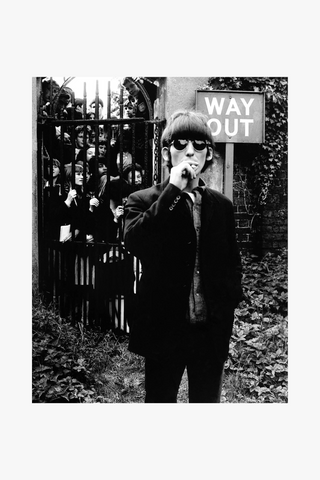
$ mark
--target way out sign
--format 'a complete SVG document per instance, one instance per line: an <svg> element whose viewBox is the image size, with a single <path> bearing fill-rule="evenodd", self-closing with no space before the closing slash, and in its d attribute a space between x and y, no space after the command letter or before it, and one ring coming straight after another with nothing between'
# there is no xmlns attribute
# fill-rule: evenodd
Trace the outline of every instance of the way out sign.
<svg viewBox="0 0 320 480"><path fill-rule="evenodd" d="M219 91L198 90L196 93L196 109L205 114L208 118L208 124L211 130L215 142L232 143L262 143L264 140L264 118L265 114L264 109L264 93L217 90Z"/></svg>
<svg viewBox="0 0 320 480"><path fill-rule="evenodd" d="M225 143L224 180L223 192L228 198L233 199L233 177L234 155L234 143L263 143L265 131L264 129L265 119L265 102L264 93L253 92L217 90L219 91L196 90L196 109L205 114L208 118L208 124L212 132L215 143Z"/></svg>

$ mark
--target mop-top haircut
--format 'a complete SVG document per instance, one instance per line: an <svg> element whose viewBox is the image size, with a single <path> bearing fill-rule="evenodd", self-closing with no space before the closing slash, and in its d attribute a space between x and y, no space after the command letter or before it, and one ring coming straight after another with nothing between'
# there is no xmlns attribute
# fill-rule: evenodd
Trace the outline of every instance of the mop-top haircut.
<svg viewBox="0 0 320 480"><path fill-rule="evenodd" d="M206 141L208 145L207 148L211 148L213 154L215 150L215 145L211 130L207 123L208 119L205 115L200 112L185 110L179 110L171 115L161 137L161 144L162 148L169 148L169 144L176 139L188 139L192 140L197 139ZM169 160L167 163L169 170L172 168L170 152L169 150ZM202 171L204 171L212 161L211 159L206 162Z"/></svg>

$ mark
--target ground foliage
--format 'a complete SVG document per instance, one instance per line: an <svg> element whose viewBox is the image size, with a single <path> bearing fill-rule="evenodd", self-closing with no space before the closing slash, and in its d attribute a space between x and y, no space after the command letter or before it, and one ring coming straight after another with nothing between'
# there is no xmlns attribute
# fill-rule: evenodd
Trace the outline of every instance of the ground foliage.
<svg viewBox="0 0 320 480"><path fill-rule="evenodd" d="M127 337L119 337L110 331L105 334L83 329L80 325L76 328L60 317L54 308L45 307L38 297L34 299L33 312L33 399L33 403L138 403L144 401L144 366L142 358L129 352L127 348ZM245 298L236 310L234 331L230 343L230 354L226 364L226 372L222 395L222 403L287 403L287 251L276 254L268 254L260 260L253 256L243 255L244 272L243 281ZM187 402L187 378L184 374L178 397L178 402Z"/></svg>
<svg viewBox="0 0 320 480"><path fill-rule="evenodd" d="M287 267L287 251L283 250L277 254L268 253L259 262L255 256L243 256L243 285L245 298L235 312L235 322L230 345L229 357L225 366L225 390L229 402L248 402L279 403L287 402L288 396L287 386L288 368L288 290Z"/></svg>
<svg viewBox="0 0 320 480"><path fill-rule="evenodd" d="M134 391L135 402L140 396L142 402L143 366L141 358L130 353L127 348L127 338L117 336L111 331L103 334L85 329L79 324L76 328L59 316L52 306L46 307L38 296L34 301L33 310L33 340L32 344L33 384L33 391L32 402L37 403L64 403L121 402L130 401L131 395L125 395ZM140 393L136 390L140 386Z"/></svg>

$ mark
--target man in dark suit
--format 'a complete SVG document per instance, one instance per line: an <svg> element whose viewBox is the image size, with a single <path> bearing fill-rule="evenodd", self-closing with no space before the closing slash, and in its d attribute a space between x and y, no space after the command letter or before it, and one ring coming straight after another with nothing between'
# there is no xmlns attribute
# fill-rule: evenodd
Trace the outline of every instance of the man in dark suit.
<svg viewBox="0 0 320 480"><path fill-rule="evenodd" d="M213 159L214 145L212 135L205 116L198 112L180 111L172 115L162 136L162 155L169 168L170 176L164 183L131 194L125 208L125 222L124 237L126 248L141 261L142 275L139 281L135 311L130 320L130 350L145 357L145 371L146 403L172 403L177 401L177 395L183 372L187 368L189 391L189 402L206 403L219 403L220 399L224 363L227 358L234 317L234 309L242 298L241 279L241 262L236 240L233 206L230 200L218 192L206 187L199 175Z"/></svg>

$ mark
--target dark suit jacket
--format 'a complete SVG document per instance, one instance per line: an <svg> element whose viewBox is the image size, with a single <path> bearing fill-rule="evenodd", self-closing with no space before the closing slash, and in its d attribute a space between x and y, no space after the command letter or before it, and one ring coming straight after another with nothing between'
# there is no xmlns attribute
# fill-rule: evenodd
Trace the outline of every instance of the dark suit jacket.
<svg viewBox="0 0 320 480"><path fill-rule="evenodd" d="M176 349L186 325L186 315L196 253L196 235L188 207L181 190L168 181L130 195L125 210L125 220L124 237L126 248L141 261L143 273L138 286L137 303L135 313L130 320L130 336L129 349L141 355L159 358L169 355ZM202 198L201 227L199 244L200 252L200 268L205 297L208 308L208 334L212 335L212 343L218 357L223 361L227 357L234 316L234 309L242 298L241 279L241 261L236 241L233 208L232 202L219 192L205 187Z"/></svg>

